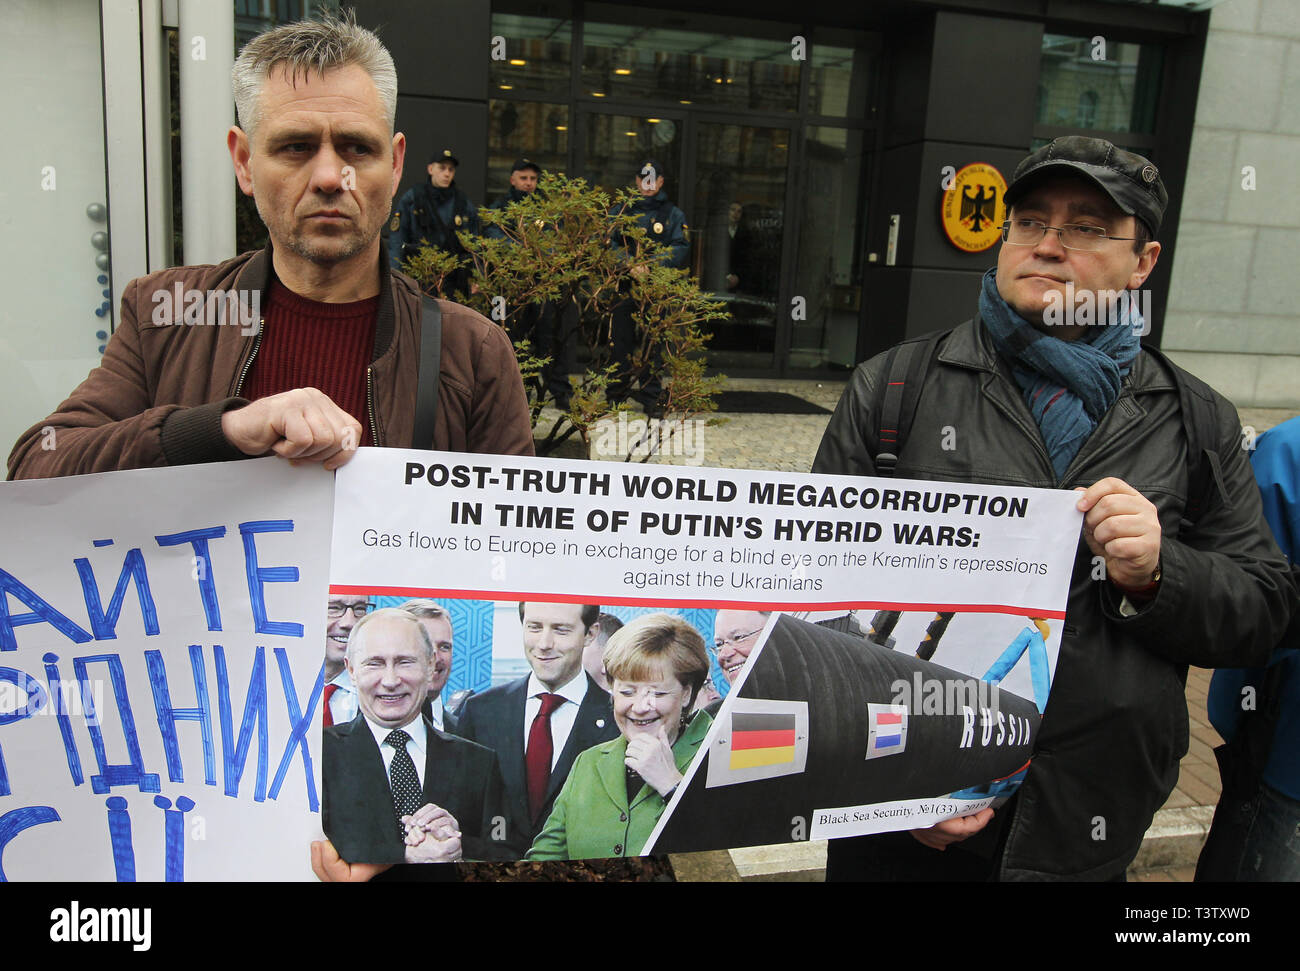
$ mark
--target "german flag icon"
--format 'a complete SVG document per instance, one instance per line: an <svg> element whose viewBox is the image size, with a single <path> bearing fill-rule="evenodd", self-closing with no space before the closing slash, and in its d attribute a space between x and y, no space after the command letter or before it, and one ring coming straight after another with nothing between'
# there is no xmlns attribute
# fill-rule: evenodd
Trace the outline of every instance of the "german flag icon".
<svg viewBox="0 0 1300 971"><path fill-rule="evenodd" d="M803 773L808 753L808 703L803 701L734 698L730 714L720 714L709 752L706 788L729 785Z"/></svg>
<svg viewBox="0 0 1300 971"><path fill-rule="evenodd" d="M730 769L740 769L793 763L795 758L796 729L795 716L791 714L742 713L733 715L730 754Z"/></svg>

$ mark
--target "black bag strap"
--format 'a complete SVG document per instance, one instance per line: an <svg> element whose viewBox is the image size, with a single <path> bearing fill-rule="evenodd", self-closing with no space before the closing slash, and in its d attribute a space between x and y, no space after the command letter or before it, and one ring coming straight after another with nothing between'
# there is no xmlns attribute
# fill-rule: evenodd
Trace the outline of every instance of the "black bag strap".
<svg viewBox="0 0 1300 971"><path fill-rule="evenodd" d="M440 375L440 364L442 317L438 301L424 294L421 309L421 332L415 418L411 444L412 448L428 450L433 447Z"/></svg>
<svg viewBox="0 0 1300 971"><path fill-rule="evenodd" d="M878 389L875 413L878 417L875 463L876 475L892 478L916 412L925 377L938 344L951 331L939 331L929 335L908 340L896 345L887 353L884 384Z"/></svg>
<svg viewBox="0 0 1300 971"><path fill-rule="evenodd" d="M1214 440L1206 442L1206 435L1213 436L1217 427L1217 412L1214 402L1214 392L1205 382L1174 364L1160 349L1143 345L1142 350L1164 364L1167 371L1173 376L1179 395L1180 409L1188 451L1188 495L1182 518L1182 530L1190 532L1209 508L1220 504L1226 509L1232 509L1232 502L1223 480L1222 468Z"/></svg>

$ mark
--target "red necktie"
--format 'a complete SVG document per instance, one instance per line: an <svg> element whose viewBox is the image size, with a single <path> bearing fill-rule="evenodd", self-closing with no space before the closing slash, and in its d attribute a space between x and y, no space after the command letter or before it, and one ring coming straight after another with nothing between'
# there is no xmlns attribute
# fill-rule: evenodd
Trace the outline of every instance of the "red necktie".
<svg viewBox="0 0 1300 971"><path fill-rule="evenodd" d="M526 751L526 783L530 816L536 820L543 804L552 768L553 744L550 727L550 715L567 700L561 695L550 693L542 693L536 696L541 700L541 706L531 726Z"/></svg>
<svg viewBox="0 0 1300 971"><path fill-rule="evenodd" d="M331 697L339 689L339 685L330 683L326 685L324 689L324 725L328 727L334 725L330 703Z"/></svg>

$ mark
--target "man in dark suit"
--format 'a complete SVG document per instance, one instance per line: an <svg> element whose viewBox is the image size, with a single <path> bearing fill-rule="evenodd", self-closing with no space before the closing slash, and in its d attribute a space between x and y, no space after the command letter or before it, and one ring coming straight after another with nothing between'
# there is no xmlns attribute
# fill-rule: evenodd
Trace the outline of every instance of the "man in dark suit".
<svg viewBox="0 0 1300 971"><path fill-rule="evenodd" d="M437 730L420 716L433 667L434 647L420 621L402 609L377 610L358 621L349 640L346 663L358 693L359 713L350 723L326 727L323 738L323 827L342 859L354 862L377 863L453 862L462 858L498 859L509 855L493 837L501 834L502 782L495 755L484 747Z"/></svg>
<svg viewBox="0 0 1300 971"><path fill-rule="evenodd" d="M453 642L454 634L450 615L446 609L431 599L418 598L406 601L398 607L420 620L434 647L434 662L426 701L422 707L422 715L441 731L457 734L458 719L444 704L442 694L450 676L453 662L454 648Z"/></svg>
<svg viewBox="0 0 1300 971"><path fill-rule="evenodd" d="M583 670L583 650L595 636L600 609L597 605L542 603L519 603L525 655L533 672L528 676L467 699L460 715L460 735L495 751L501 766L506 798L506 841L521 857L546 820L578 753L618 736L609 695Z"/></svg>

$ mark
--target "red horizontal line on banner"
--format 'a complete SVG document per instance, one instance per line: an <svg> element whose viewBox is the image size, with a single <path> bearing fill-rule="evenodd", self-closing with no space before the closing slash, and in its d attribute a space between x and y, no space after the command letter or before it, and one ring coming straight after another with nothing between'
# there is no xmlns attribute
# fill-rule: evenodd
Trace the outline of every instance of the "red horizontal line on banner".
<svg viewBox="0 0 1300 971"><path fill-rule="evenodd" d="M396 587L350 584L331 584L329 592L333 594L366 594L378 596L390 596L498 601L523 601L584 604L596 602L602 605L731 609L767 609L784 611L854 609L879 609L944 612L996 613L1065 620L1065 611L997 604L950 604L867 601L807 602L780 602L768 600L722 600L621 597L505 591L455 590L442 588Z"/></svg>

